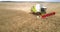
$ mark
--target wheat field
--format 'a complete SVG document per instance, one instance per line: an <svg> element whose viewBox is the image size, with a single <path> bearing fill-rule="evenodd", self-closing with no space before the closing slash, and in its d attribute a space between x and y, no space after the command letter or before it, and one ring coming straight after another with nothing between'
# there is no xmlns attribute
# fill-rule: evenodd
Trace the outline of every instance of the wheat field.
<svg viewBox="0 0 60 32"><path fill-rule="evenodd" d="M37 19L35 15L31 14L30 15L31 7L36 4L38 3L31 3L27 2L29 3L23 3L25 2L21 3L9 2L0 2L0 32L60 32L60 3L50 3L44 2L46 3L39 3L42 4L47 7L46 13L47 12L48 13L52 12L56 12L56 14L52 16L50 16L45 19L40 19L42 18Z"/></svg>

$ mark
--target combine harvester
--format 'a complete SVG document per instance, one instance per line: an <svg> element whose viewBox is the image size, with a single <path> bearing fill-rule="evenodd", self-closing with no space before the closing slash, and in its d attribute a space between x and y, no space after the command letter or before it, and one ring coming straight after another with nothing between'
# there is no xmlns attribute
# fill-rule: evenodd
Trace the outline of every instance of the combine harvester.
<svg viewBox="0 0 60 32"><path fill-rule="evenodd" d="M31 12L36 15L37 15L37 19L38 18L40 17L44 19L45 18L49 16L55 15L55 12L47 13L46 12L47 7L44 6L40 4L38 4L34 5L31 9Z"/></svg>

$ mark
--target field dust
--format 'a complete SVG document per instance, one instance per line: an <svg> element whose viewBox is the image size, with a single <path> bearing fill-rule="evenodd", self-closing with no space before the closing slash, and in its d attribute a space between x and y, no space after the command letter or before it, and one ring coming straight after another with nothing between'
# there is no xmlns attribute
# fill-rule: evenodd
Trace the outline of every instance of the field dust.
<svg viewBox="0 0 60 32"><path fill-rule="evenodd" d="M48 13L52 12L56 12L56 14L52 16L48 17L45 19L40 19L42 18L37 19L36 16L30 13L31 11L31 7L36 4L38 3L15 3L9 2L11 3L7 2L0 2L0 32L60 32L60 3L42 3L43 5L47 7L46 13L47 12Z"/></svg>

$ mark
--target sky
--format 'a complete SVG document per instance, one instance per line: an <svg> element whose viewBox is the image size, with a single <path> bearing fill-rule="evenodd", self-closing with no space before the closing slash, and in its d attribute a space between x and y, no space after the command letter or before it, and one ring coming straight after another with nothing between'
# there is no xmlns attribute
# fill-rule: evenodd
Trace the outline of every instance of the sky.
<svg viewBox="0 0 60 32"><path fill-rule="evenodd" d="M60 2L60 0L0 0L1 1L40 1L51 2Z"/></svg>

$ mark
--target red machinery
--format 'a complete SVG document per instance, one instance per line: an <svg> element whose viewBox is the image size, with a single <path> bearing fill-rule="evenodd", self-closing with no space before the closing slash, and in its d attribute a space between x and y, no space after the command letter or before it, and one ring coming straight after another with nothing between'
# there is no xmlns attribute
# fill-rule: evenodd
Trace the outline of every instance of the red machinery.
<svg viewBox="0 0 60 32"><path fill-rule="evenodd" d="M45 18L49 16L55 15L55 12L53 12L46 14L42 15L42 18Z"/></svg>

